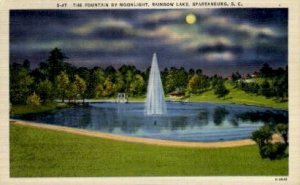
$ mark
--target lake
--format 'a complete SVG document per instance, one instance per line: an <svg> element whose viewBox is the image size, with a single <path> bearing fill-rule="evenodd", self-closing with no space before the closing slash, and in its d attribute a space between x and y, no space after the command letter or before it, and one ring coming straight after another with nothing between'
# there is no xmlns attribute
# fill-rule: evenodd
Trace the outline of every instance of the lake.
<svg viewBox="0 0 300 185"><path fill-rule="evenodd" d="M70 108L56 110L44 113L27 114L20 116L11 116L15 118L30 121L70 127L103 132L108 133L138 137L182 141L200 141L204 142L223 141L236 140L249 138L252 132L258 129L262 126L266 124L273 126L279 123L288 124L288 111L262 107L242 105L205 103L193 103L167 102L167 110L168 114L157 116L148 116L144 114L144 103L92 103L87 106L77 106Z"/></svg>

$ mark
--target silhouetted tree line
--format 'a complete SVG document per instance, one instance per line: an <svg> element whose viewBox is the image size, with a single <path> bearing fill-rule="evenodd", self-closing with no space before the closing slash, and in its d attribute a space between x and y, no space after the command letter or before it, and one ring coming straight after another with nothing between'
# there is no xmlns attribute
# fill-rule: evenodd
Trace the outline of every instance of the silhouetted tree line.
<svg viewBox="0 0 300 185"><path fill-rule="evenodd" d="M115 96L119 92L124 92L131 96L141 96L146 94L147 82L149 77L150 67L143 71L138 70L135 66L129 65L124 65L117 69L111 66L105 68L95 67L90 69L85 67L77 67L67 62L68 57L59 49L55 48L50 52L46 62L41 62L38 67L33 70L30 69L30 60L25 60L22 64L16 63L10 64L10 101L14 104L24 104L30 100L35 101L39 100L43 103L59 99L70 102L79 99L109 97ZM165 68L161 73L162 82L165 93L169 93L175 91L185 92L187 94L199 94L212 89L218 97L225 97L229 92L224 85L225 79L216 75L209 77L203 74L201 69L191 69L187 71L182 67L180 68L170 67L172 68ZM287 97L287 92L281 90L287 90L287 69L282 69L274 70L265 64L259 72L266 81L261 84L240 82L238 85L239 88L248 92L270 96ZM232 80L236 82L242 77L237 72Z"/></svg>

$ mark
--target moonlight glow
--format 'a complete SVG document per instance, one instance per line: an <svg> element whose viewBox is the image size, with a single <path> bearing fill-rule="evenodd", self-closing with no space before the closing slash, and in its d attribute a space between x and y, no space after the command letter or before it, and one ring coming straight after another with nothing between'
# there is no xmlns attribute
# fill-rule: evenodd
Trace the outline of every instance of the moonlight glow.
<svg viewBox="0 0 300 185"><path fill-rule="evenodd" d="M188 14L185 19L187 24L190 24L191 25L195 23L197 19L195 15L193 14Z"/></svg>

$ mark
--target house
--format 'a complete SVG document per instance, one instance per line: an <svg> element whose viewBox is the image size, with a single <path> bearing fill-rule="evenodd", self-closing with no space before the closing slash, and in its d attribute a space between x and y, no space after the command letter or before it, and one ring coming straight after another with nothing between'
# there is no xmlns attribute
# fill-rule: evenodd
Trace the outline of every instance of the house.
<svg viewBox="0 0 300 185"><path fill-rule="evenodd" d="M251 73L251 77L254 78L258 77L259 75L259 73L255 71L252 75Z"/></svg>
<svg viewBox="0 0 300 185"><path fill-rule="evenodd" d="M180 98L185 96L185 93L183 92L178 91L174 91L168 94L171 98Z"/></svg>
<svg viewBox="0 0 300 185"><path fill-rule="evenodd" d="M232 80L232 76L227 76L226 79L230 81Z"/></svg>

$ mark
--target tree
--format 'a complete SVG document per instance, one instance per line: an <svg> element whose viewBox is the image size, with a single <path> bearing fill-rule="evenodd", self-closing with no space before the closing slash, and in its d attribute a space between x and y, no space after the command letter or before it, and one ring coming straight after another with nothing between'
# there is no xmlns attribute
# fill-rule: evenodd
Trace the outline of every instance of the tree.
<svg viewBox="0 0 300 185"><path fill-rule="evenodd" d="M215 75L212 77L211 78L210 82L211 80L211 85L213 88L217 88L216 87L219 83L223 83L223 81L222 77Z"/></svg>
<svg viewBox="0 0 300 185"><path fill-rule="evenodd" d="M78 90L78 93L82 99L84 103L84 98L86 97L84 97L86 89L86 84L84 80L77 75L75 75L75 82L74 82L76 86L77 92Z"/></svg>
<svg viewBox="0 0 300 185"><path fill-rule="evenodd" d="M80 79L81 78L86 82L89 80L90 72L88 68L84 67L78 67L80 68L76 69L76 74L79 75Z"/></svg>
<svg viewBox="0 0 300 185"><path fill-rule="evenodd" d="M196 72L197 75L201 75L202 73L202 69L197 69Z"/></svg>
<svg viewBox="0 0 300 185"><path fill-rule="evenodd" d="M53 96L53 92L52 83L47 79L45 80L40 82L37 87L37 95L38 93L40 97L43 103L44 102L45 102L49 100L52 100Z"/></svg>
<svg viewBox="0 0 300 185"><path fill-rule="evenodd" d="M27 69L16 64L13 64L13 66L11 66L10 75L10 101L13 103L21 104L26 103L27 97L32 93L31 86L33 84L33 80L34 80L30 75L28 70Z"/></svg>
<svg viewBox="0 0 300 185"><path fill-rule="evenodd" d="M116 71L113 66L109 65L111 66L108 66L105 70L105 72L106 76L112 78L114 74Z"/></svg>
<svg viewBox="0 0 300 185"><path fill-rule="evenodd" d="M27 70L29 71L30 69L30 61L27 59L23 61L23 63L22 67L23 67Z"/></svg>
<svg viewBox="0 0 300 185"><path fill-rule="evenodd" d="M166 77L166 81L165 83L166 87L165 88L167 92L167 93L178 89L181 90L183 90L186 86L187 88L188 80L188 74L184 69L184 68L177 69L175 68L171 68L171 69Z"/></svg>
<svg viewBox="0 0 300 185"><path fill-rule="evenodd" d="M31 73L35 79L37 83L38 82L39 82L43 80L48 79L49 75L48 77L49 72L48 71L49 68L48 65L49 67L48 63L42 62L39 65L39 67L33 70Z"/></svg>
<svg viewBox="0 0 300 185"><path fill-rule="evenodd" d="M136 74L133 79L131 83L130 84L130 93L133 95L141 95L143 92L145 88L145 84L144 80L142 76L138 74Z"/></svg>
<svg viewBox="0 0 300 185"><path fill-rule="evenodd" d="M77 67L71 64L67 63L62 63L64 64L63 66L64 70L69 77L70 81L74 81L75 80L75 76L77 69Z"/></svg>
<svg viewBox="0 0 300 185"><path fill-rule="evenodd" d="M260 70L260 76L263 77L268 78L273 76L273 69L269 66L270 65L266 63L264 64L263 65L263 66Z"/></svg>
<svg viewBox="0 0 300 185"><path fill-rule="evenodd" d="M260 87L260 94L265 95L263 96L270 97L271 95L271 91L269 82L266 80L264 80Z"/></svg>
<svg viewBox="0 0 300 185"><path fill-rule="evenodd" d="M191 79L189 80L188 85L188 91L194 93L198 93L201 85L200 82L201 80L199 75L193 75Z"/></svg>
<svg viewBox="0 0 300 185"><path fill-rule="evenodd" d="M263 158L268 158L272 160L276 159L280 159L285 157L287 156L286 151L287 146L288 148L288 143L287 139L288 131L287 126L282 124L277 124L279 125L276 125L275 129L273 129L269 126L264 126L262 127L258 130L253 132L251 138L253 140L256 142L259 148L260 156ZM283 137L283 141L277 142L273 142L271 137L275 134L279 134Z"/></svg>
<svg viewBox="0 0 300 185"><path fill-rule="evenodd" d="M125 92L128 93L129 93L130 89L130 84L134 76L134 75L133 71L129 69L129 70L126 71L125 78Z"/></svg>
<svg viewBox="0 0 300 185"><path fill-rule="evenodd" d="M226 95L229 94L229 90L225 88L227 87L224 86L224 82L222 82L220 81L217 85L214 91L214 94L217 95L218 98L222 98L221 97L225 98Z"/></svg>
<svg viewBox="0 0 300 185"><path fill-rule="evenodd" d="M122 73L119 71L118 70L115 74L115 81L114 86L115 90L113 91L118 92L124 92L125 89L125 85Z"/></svg>
<svg viewBox="0 0 300 185"><path fill-rule="evenodd" d="M27 100L26 101L27 104L30 105L35 106L39 106L40 104L40 97L34 92L32 95L28 96Z"/></svg>
<svg viewBox="0 0 300 185"><path fill-rule="evenodd" d="M231 78L232 76L232 81L234 81L234 82L240 79L241 79L242 76L241 76L239 72L234 72L236 73L232 73Z"/></svg>
<svg viewBox="0 0 300 185"><path fill-rule="evenodd" d="M188 73L188 77L190 77L187 79L191 79L195 74L195 70L193 69L189 69Z"/></svg>
<svg viewBox="0 0 300 185"><path fill-rule="evenodd" d="M106 78L106 76L104 70L102 68L98 68L98 67L92 70L88 81L87 88L86 93L87 91L87 97L91 98L98 97L100 96L99 92L99 84L103 84Z"/></svg>
<svg viewBox="0 0 300 185"><path fill-rule="evenodd" d="M63 103L66 96L67 89L69 85L70 81L68 76L64 71L60 73L56 78L56 83L55 81L56 86L56 90L59 97L61 98L61 99Z"/></svg>
<svg viewBox="0 0 300 185"><path fill-rule="evenodd" d="M70 104L71 100L75 100L75 103L77 98L78 92L78 91L77 87L75 83L69 83L67 86L65 93L65 94L69 101Z"/></svg>
<svg viewBox="0 0 300 185"><path fill-rule="evenodd" d="M271 139L272 134L271 131L270 127L268 126L264 126L262 127L258 130L253 132L251 138L253 140L258 144L259 148L261 148L267 144ZM263 153L260 154L263 156Z"/></svg>
<svg viewBox="0 0 300 185"><path fill-rule="evenodd" d="M206 90L209 86L209 82L207 77L203 75L199 75L195 74L189 81L188 84L188 88L187 88L190 92L195 93L201 93Z"/></svg>
<svg viewBox="0 0 300 185"><path fill-rule="evenodd" d="M288 77L287 72L286 74L279 76L275 77L275 79L273 81L272 87L273 93L276 97L281 98L282 101L286 98L288 97Z"/></svg>
<svg viewBox="0 0 300 185"><path fill-rule="evenodd" d="M47 60L48 64L47 69L49 80L52 82L54 82L56 76L60 74L61 72L65 70L64 58L65 59L67 59L67 57L62 53L60 49L56 48L54 48L50 53L48 58Z"/></svg>
<svg viewBox="0 0 300 185"><path fill-rule="evenodd" d="M104 97L111 96L114 92L114 87L112 82L110 78L106 78L103 84L99 84L96 89L97 89L98 93L97 92L98 96L100 96Z"/></svg>

